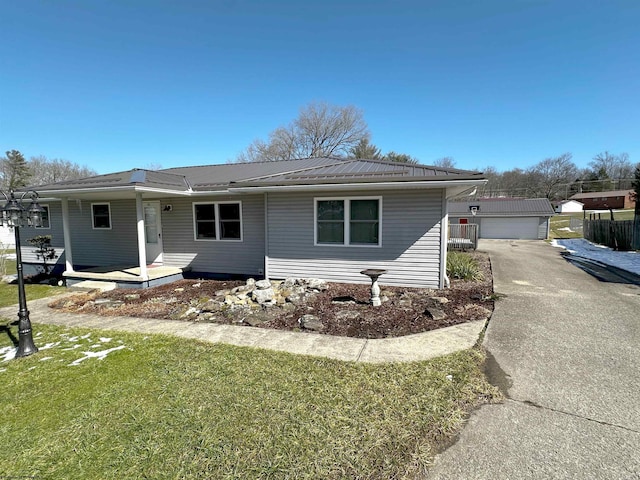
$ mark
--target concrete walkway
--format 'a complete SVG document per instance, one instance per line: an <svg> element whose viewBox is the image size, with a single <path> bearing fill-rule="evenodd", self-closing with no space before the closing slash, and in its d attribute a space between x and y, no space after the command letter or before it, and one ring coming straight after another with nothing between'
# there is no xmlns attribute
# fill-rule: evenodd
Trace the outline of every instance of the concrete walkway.
<svg viewBox="0 0 640 480"><path fill-rule="evenodd" d="M640 479L640 290L639 286L600 282L562 258L559 250L544 242L528 241L485 241L479 247L491 255L495 291L506 295L496 306L483 341L490 355L489 372L492 381L503 388L508 398L503 404L485 406L474 412L454 445L436 457L427 479Z"/></svg>
<svg viewBox="0 0 640 480"><path fill-rule="evenodd" d="M36 326L40 323L134 332L146 334L155 333L166 334L212 342L268 349L298 354L327 357L339 360L370 363L420 361L470 348L477 343L479 336L485 325L485 321L476 321L432 331L397 338L381 339L363 339L333 336L302 332L292 332L241 326L222 325L213 323L199 323L127 317L112 317L62 312L46 307L52 298L29 301L28 306L32 323ZM16 317L17 306L0 308L0 316L7 318Z"/></svg>

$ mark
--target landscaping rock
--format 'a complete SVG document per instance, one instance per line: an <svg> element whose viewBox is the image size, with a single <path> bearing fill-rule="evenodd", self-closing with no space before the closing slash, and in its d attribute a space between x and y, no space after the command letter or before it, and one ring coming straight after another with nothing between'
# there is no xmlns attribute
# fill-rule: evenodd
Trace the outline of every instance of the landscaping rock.
<svg viewBox="0 0 640 480"><path fill-rule="evenodd" d="M264 305L264 304L272 302L274 298L274 291L271 287L266 289L262 289L254 290L251 295L252 295L252 299L260 305Z"/></svg>
<svg viewBox="0 0 640 480"><path fill-rule="evenodd" d="M327 289L329 287L328 286L327 282L321 279L313 278L308 278L310 279L305 279L306 286L310 289L319 291L323 291Z"/></svg>
<svg viewBox="0 0 640 480"><path fill-rule="evenodd" d="M434 302L440 304L446 304L450 301L445 297L433 296L435 297L431 297Z"/></svg>
<svg viewBox="0 0 640 480"><path fill-rule="evenodd" d="M268 280L262 280L255 282L255 287L260 290L264 290L271 289L272 287L272 285L270 281Z"/></svg>
<svg viewBox="0 0 640 480"><path fill-rule="evenodd" d="M125 294L125 299L128 300L136 300L140 298L140 295L138 294L127 294L126 296Z"/></svg>
<svg viewBox="0 0 640 480"><path fill-rule="evenodd" d="M246 280L246 286L250 287L254 287L256 283L256 280L252 278L250 278Z"/></svg>
<svg viewBox="0 0 640 480"><path fill-rule="evenodd" d="M298 322L303 329L314 331L322 331L324 328L324 326L318 317L314 315L310 314L306 314L299 318Z"/></svg>
<svg viewBox="0 0 640 480"><path fill-rule="evenodd" d="M297 293L292 293L286 297L286 301L295 306L304 303L305 299L305 296L301 294Z"/></svg>
<svg viewBox="0 0 640 480"><path fill-rule="evenodd" d="M442 310L437 308L431 307L430 307L425 310L425 314L426 314L432 318L432 319L437 321L446 319L447 317L446 313Z"/></svg>
<svg viewBox="0 0 640 480"><path fill-rule="evenodd" d="M289 289L295 286L296 284L296 279L294 278L289 278L285 279L282 285L286 288L290 288Z"/></svg>

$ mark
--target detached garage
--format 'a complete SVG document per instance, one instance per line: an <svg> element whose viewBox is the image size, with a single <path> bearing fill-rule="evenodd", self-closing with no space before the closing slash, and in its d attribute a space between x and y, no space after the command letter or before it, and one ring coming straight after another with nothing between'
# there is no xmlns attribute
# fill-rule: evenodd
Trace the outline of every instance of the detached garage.
<svg viewBox="0 0 640 480"><path fill-rule="evenodd" d="M453 224L479 224L479 238L496 239L547 239L549 231L549 219L555 213L551 204L547 198L527 199L497 198L481 199L449 202L448 206L449 222Z"/></svg>

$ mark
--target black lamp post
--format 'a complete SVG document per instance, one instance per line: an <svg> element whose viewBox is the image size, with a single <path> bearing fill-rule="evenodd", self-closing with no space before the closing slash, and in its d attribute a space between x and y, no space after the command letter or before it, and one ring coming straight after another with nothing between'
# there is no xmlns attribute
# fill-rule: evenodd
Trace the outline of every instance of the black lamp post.
<svg viewBox="0 0 640 480"><path fill-rule="evenodd" d="M37 202L38 194L34 191L24 191L17 200L13 190L10 190L8 195L0 190L7 202L0 212L0 225L6 225L14 228L16 249L16 264L18 279L19 305L18 318L19 344L15 357L22 357L28 356L39 351L33 341L31 324L27 308L22 264L19 228L26 225L38 227L42 225L42 221L44 210ZM24 208L23 201L28 194L32 200L28 208Z"/></svg>

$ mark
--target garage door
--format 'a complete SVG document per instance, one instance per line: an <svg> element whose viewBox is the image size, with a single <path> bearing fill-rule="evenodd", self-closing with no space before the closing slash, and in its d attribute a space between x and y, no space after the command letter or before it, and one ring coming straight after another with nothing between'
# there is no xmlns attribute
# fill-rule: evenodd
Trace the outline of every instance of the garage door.
<svg viewBox="0 0 640 480"><path fill-rule="evenodd" d="M538 217L511 217L509 218L482 218L479 235L480 238L497 239L538 239Z"/></svg>

